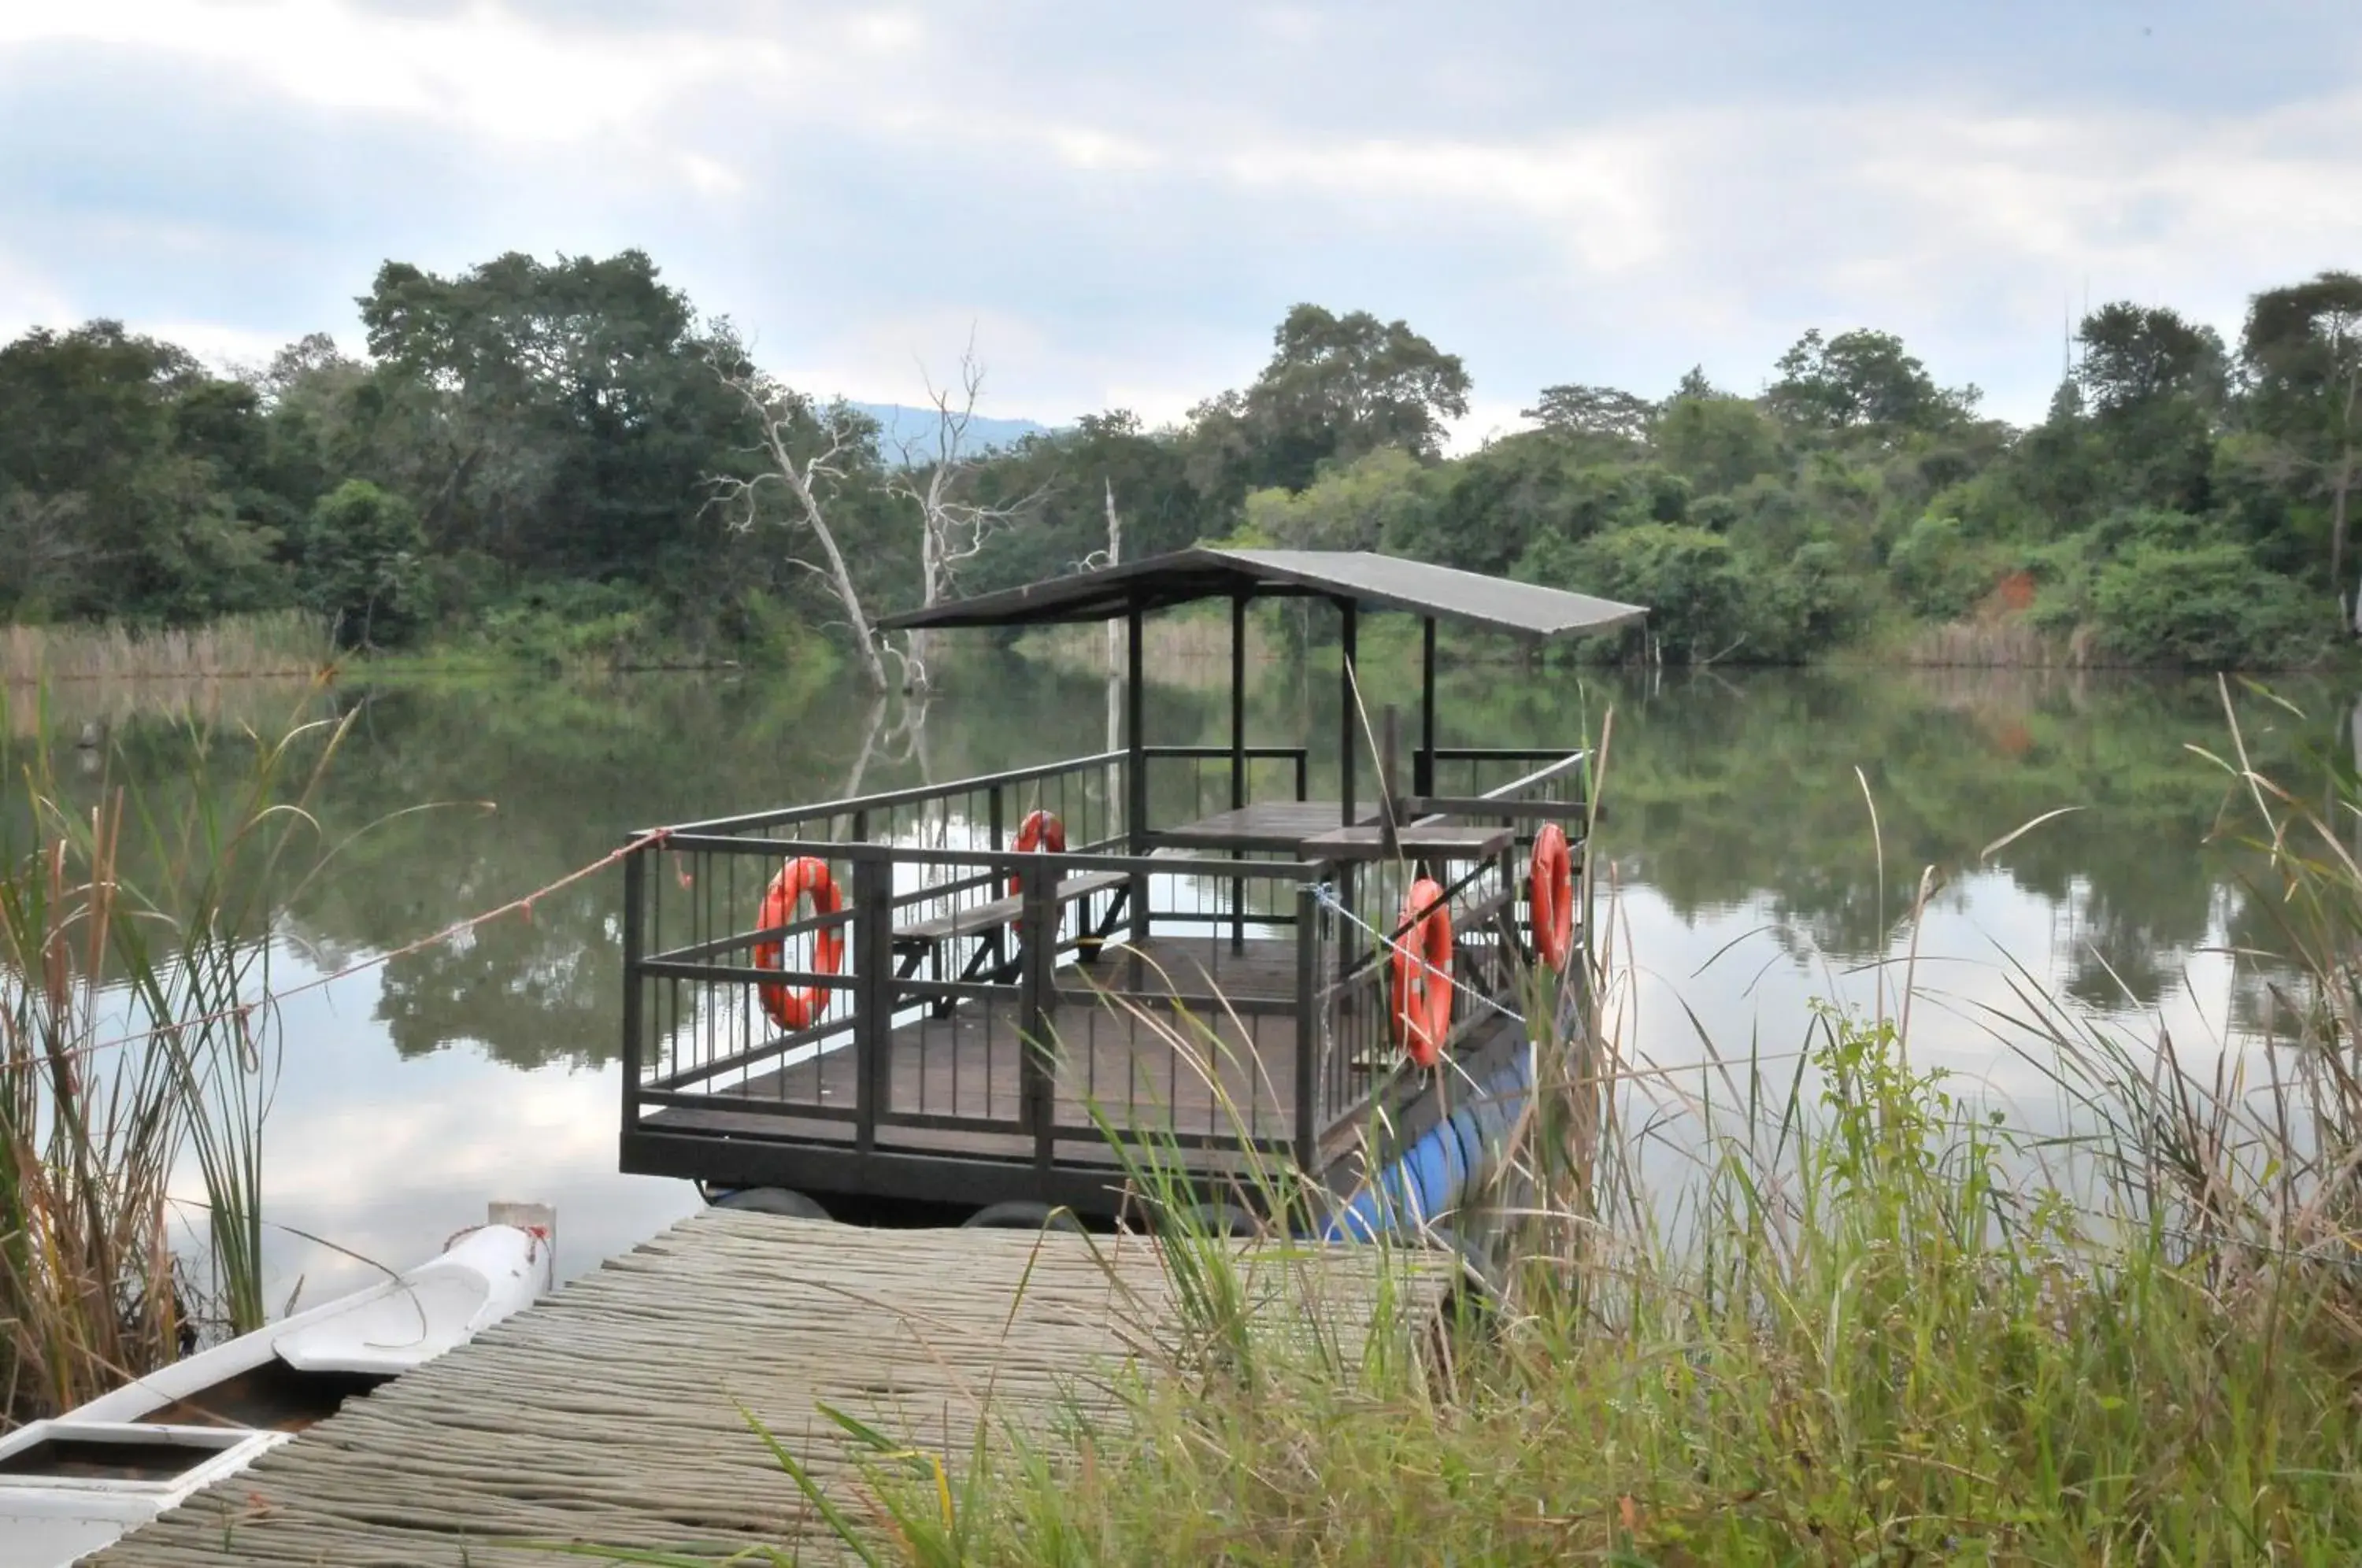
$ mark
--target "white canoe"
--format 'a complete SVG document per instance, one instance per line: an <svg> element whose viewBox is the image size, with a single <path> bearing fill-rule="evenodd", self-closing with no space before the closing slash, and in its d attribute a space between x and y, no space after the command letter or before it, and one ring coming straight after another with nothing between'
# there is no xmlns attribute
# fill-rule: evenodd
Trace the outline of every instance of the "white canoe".
<svg viewBox="0 0 2362 1568"><path fill-rule="evenodd" d="M487 1224L455 1236L442 1254L385 1283L346 1296L182 1360L55 1419L33 1423L0 1439L0 1568L62 1568L253 1462L350 1397L439 1355L531 1303L555 1284L551 1210L534 1205L494 1204Z"/></svg>

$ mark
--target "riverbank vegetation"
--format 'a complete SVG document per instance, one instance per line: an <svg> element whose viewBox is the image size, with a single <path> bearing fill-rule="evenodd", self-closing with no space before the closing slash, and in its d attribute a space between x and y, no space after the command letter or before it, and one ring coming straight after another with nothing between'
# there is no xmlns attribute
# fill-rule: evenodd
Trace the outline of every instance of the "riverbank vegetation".
<svg viewBox="0 0 2362 1568"><path fill-rule="evenodd" d="M873 417L763 375L730 321L703 315L638 251L605 259L505 256L447 278L389 261L360 300L365 358L318 333L235 373L110 322L30 332L0 350L0 621L173 627L301 610L344 648L558 668L804 661L832 645L874 685L924 683L923 652L867 635L879 613L1103 561L1117 530L1126 559L1208 539L1390 551L1648 603L1655 614L1622 653L1668 663L1788 662L1820 657L2259 667L2310 663L2351 640L2357 568L2347 536L2362 454L2362 277L2336 271L2258 294L2224 332L2160 305L2117 302L2086 315L2047 415L2026 429L1984 416L1976 388L1945 386L1896 337L1868 328L1807 332L1752 388L1717 386L1694 371L1667 392L1586 384L1572 345L1568 381L1532 392L1526 427L1447 458L1444 435L1473 391L1462 362L1403 323L1302 304L1286 314L1263 371L1163 429L1111 409L990 450L969 437L983 370L965 358L917 443L888 442Z"/></svg>
<svg viewBox="0 0 2362 1568"><path fill-rule="evenodd" d="M879 1431L846 1411L840 1432L864 1458L858 1481L823 1495L791 1461L782 1480L865 1561L933 1565L1206 1561L1243 1563L2348 1562L2362 1539L2362 1433L2352 1394L2362 1369L2361 1017L2353 932L2362 918L2362 870L2348 842L2358 799L2349 772L2330 801L2254 771L2235 732L2214 766L2226 833L2259 856L2257 891L2279 913L2273 955L2299 966L2276 999L2288 1013L2280 1055L2215 1060L2191 1042L2125 1037L2026 987L1993 1028L2038 1068L2070 1118L2065 1134L2026 1127L1981 1087L1914 1062L1911 1018L1943 1001L1901 965L1861 1010L1824 1012L1794 1044L1766 1043L1684 1071L1634 1061L1620 1048L1551 1079L1510 1134L1522 1261L1439 1338L1396 1309L1357 1353L1343 1335L1273 1332L1270 1300L1250 1306L1224 1243L1171 1225L1163 1242L1186 1321L1134 1324L1143 1365L1115 1385L1116 1404L1052 1437L980 1420L971 1430ZM1950 871L1940 866L1905 903L1907 929Z"/></svg>
<svg viewBox="0 0 2362 1568"><path fill-rule="evenodd" d="M340 727L301 724L273 743L186 736L190 755L173 788L127 788L103 750L94 774L58 767L39 723L21 740L0 725L0 756L10 791L0 802L0 1427L59 1413L171 1361L205 1338L259 1328L263 1320L260 1198L263 1126L277 1076L270 941L276 915L323 855L309 808Z"/></svg>
<svg viewBox="0 0 2362 1568"><path fill-rule="evenodd" d="M193 681L289 676L309 678L324 670L336 657L328 623L319 616L292 609L228 616L191 625L70 621L43 625L14 624L0 628L0 686L7 687L21 708L31 709L36 692L57 684L91 681L116 683Z"/></svg>

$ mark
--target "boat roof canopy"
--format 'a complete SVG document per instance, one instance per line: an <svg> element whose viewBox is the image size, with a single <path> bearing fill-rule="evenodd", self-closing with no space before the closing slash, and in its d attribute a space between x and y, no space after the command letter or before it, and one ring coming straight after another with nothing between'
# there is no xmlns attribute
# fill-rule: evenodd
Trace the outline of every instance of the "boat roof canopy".
<svg viewBox="0 0 2362 1568"><path fill-rule="evenodd" d="M1640 622L1645 608L1556 589L1372 552L1253 549L1199 547L888 616L878 623L885 629L1010 626L1098 622L1213 598L1322 597L1541 637L1595 635Z"/></svg>

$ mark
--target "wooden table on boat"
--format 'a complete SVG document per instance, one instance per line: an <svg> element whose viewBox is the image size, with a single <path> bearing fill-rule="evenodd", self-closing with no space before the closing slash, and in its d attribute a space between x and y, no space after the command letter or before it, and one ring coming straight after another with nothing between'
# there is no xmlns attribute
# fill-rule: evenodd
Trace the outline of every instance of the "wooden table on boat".
<svg viewBox="0 0 2362 1568"><path fill-rule="evenodd" d="M1281 852L1310 860L1374 859L1387 856L1383 830L1374 819L1347 823L1341 802L1330 801L1288 801L1257 803L1213 814L1187 824L1154 831L1153 838L1157 846L1240 854ZM1507 846L1515 837L1512 827L1432 819L1405 823L1396 830L1396 848L1404 856L1467 861L1485 858Z"/></svg>
<svg viewBox="0 0 2362 1568"><path fill-rule="evenodd" d="M956 1473L979 1430L1027 1430L1052 1440L1060 1416L1107 1419L1117 1409L1109 1377L1142 1346L1174 1339L1179 1316L1154 1243L1140 1236L1077 1236L983 1230L885 1231L709 1209L423 1368L390 1383L92 1560L114 1568L223 1563L546 1565L554 1543L726 1553L760 1541L812 1562L841 1559L745 1419L750 1412L859 1516L839 1434L818 1409L825 1402L942 1455ZM1395 1270L1418 1323L1442 1300L1451 1272L1440 1254L1336 1246L1240 1243L1248 1287L1275 1333L1317 1320L1353 1353L1368 1330L1385 1270Z"/></svg>

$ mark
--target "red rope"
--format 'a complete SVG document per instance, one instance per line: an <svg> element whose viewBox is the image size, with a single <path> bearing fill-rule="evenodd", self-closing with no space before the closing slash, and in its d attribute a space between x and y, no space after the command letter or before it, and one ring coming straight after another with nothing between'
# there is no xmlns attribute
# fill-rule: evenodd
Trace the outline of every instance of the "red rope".
<svg viewBox="0 0 2362 1568"><path fill-rule="evenodd" d="M258 1010L307 991L318 989L447 941L513 912L521 912L530 924L534 902L604 870L637 852L669 839L670 828L651 830L631 842L545 886L480 914L463 919L430 934L282 990L270 991L256 1000L207 1014L202 1014L135 1033L72 1048L59 1055L72 1058L135 1044L180 1029L231 1019L248 1019Z"/></svg>

